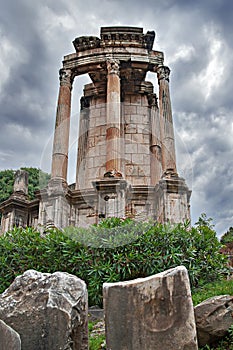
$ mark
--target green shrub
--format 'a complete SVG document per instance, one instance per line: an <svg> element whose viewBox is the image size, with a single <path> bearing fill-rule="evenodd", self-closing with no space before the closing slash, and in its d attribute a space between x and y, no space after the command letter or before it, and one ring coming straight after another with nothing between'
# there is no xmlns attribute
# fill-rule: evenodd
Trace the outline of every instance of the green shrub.
<svg viewBox="0 0 233 350"><path fill-rule="evenodd" d="M233 227L230 227L228 231L226 233L225 232L221 238L221 240L220 240L222 244L233 243Z"/></svg>
<svg viewBox="0 0 233 350"><path fill-rule="evenodd" d="M185 265L189 272L190 281L193 288L216 279L226 271L226 259L219 251L221 245L218 241L214 230L208 225L200 223L195 227L190 228L188 224L168 225L163 225L151 222L136 222L131 220L119 221L114 218L103 222L99 225L87 229L79 228L68 228L63 232L56 230L50 232L42 238L38 232L31 228L22 229L16 228L0 238L0 279L1 293L5 290L17 275L21 274L28 269L34 269L44 272L64 271L76 275L87 283L89 296L89 305L102 304L102 282L111 282L127 280L151 275L179 265Z"/></svg>

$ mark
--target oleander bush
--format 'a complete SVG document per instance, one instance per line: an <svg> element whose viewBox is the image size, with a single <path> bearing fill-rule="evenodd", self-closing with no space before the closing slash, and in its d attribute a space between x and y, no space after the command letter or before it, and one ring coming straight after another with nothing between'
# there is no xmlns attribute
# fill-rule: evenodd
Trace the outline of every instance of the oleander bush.
<svg viewBox="0 0 233 350"><path fill-rule="evenodd" d="M102 283L127 280L151 275L179 265L184 265L188 269L192 288L196 288L204 284L217 279L227 272L225 256L219 252L221 246L211 225L200 220L195 227L190 227L188 223L173 225L167 224L163 225L153 222L137 222L128 219L124 220L115 218L105 220L98 225L87 229L81 228L68 227L64 231L52 230L42 236L34 228L16 228L0 237L0 292L4 291L12 282L16 276L29 269L35 269L42 272L64 271L76 275L87 283L90 305L102 305Z"/></svg>

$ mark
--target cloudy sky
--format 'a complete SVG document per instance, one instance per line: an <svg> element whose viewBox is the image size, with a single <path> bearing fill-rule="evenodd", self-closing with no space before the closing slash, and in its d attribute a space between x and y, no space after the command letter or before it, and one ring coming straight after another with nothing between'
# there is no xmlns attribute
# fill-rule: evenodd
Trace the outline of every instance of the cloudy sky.
<svg viewBox="0 0 233 350"><path fill-rule="evenodd" d="M213 218L218 235L224 232L233 224L233 81L231 74L233 74L233 1L225 0L89 0L7 0L0 0L0 169L16 169L23 166L39 167L49 172L50 148L55 119L56 105L59 84L58 73L64 55L74 52L72 42L75 37L86 35L99 36L100 26L123 25L144 27L144 32L155 29L156 35L154 49L164 51L165 55L165 64L171 68L170 85L177 145L179 173L187 179L188 184L192 190L191 212L193 224L202 212ZM79 100L83 83L88 81L86 77L76 79L74 88L72 108L72 124L78 123ZM73 169L69 170L70 181L73 181Z"/></svg>

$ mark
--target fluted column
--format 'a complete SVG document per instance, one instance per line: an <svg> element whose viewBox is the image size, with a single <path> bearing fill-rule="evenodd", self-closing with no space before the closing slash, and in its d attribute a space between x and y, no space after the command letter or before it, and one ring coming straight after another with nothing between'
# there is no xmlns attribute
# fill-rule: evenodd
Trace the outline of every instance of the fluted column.
<svg viewBox="0 0 233 350"><path fill-rule="evenodd" d="M109 59L107 61L107 118L106 141L107 146L106 153L106 173L110 171L115 171L121 173L121 156L120 133L120 97L121 91L119 71L119 60Z"/></svg>
<svg viewBox="0 0 233 350"><path fill-rule="evenodd" d="M60 86L57 109L54 138L53 148L52 163L52 170L51 179L61 179L67 183L68 154L69 142L70 120L71 98L71 92L72 88L73 76L71 69L60 69L59 73L60 75Z"/></svg>
<svg viewBox="0 0 233 350"><path fill-rule="evenodd" d="M176 174L177 170L176 169L176 162L175 147L174 134L172 113L171 106L169 86L169 79L170 69L165 66L161 66L157 68L157 74L159 86L159 102L160 116L161 130L162 152L162 165L163 175L171 174L172 173Z"/></svg>

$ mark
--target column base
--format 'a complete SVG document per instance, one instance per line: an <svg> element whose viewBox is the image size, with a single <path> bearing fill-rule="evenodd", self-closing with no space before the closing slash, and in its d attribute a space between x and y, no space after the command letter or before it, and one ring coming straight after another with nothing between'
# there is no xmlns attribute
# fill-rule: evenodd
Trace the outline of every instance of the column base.
<svg viewBox="0 0 233 350"><path fill-rule="evenodd" d="M116 217L125 217L126 196L127 184L125 180L113 177L109 177L92 183L98 194L98 198L97 211L99 218Z"/></svg>
<svg viewBox="0 0 233 350"><path fill-rule="evenodd" d="M67 182L62 179L58 178L52 178L49 182L47 187L40 192L40 197L41 199L39 211L39 225L45 228L48 226L51 227L61 228L65 227L69 225L70 209L70 205L67 198L68 190L68 186Z"/></svg>
<svg viewBox="0 0 233 350"><path fill-rule="evenodd" d="M186 184L184 179L177 176L177 174L173 173L165 176L167 177L163 177L155 187L155 208L156 218L158 222L164 223L168 222L173 223L181 223L186 221L190 221L190 200L191 192L188 188Z"/></svg>

